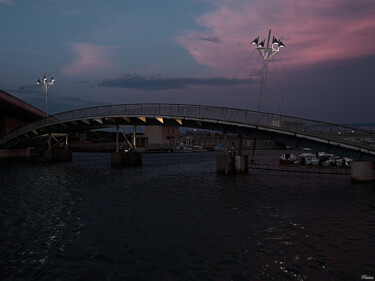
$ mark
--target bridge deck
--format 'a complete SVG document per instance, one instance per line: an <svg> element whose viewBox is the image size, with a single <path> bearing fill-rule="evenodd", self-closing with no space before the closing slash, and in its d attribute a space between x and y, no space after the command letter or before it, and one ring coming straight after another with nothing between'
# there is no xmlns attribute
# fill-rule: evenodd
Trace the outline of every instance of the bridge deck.
<svg viewBox="0 0 375 281"><path fill-rule="evenodd" d="M201 128L213 130L224 130L228 132L254 136L258 138L266 138L284 142L288 144L304 146L311 145L322 151L327 151L334 149L352 158L362 158L375 159L375 132L368 131L341 125L282 115L238 109L219 107L196 105L162 104L124 104L122 105L112 105L87 108L60 113L29 124L12 132L0 139L0 145L9 147L33 137L52 132L72 132L113 126L117 124L126 125L172 125Z"/></svg>

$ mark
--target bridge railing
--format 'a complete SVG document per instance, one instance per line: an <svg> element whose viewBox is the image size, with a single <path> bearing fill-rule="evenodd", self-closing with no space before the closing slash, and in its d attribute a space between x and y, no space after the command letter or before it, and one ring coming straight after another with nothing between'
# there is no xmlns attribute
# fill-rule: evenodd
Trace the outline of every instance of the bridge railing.
<svg viewBox="0 0 375 281"><path fill-rule="evenodd" d="M249 126L260 129L267 128L288 132L293 134L297 134L350 144L363 148L375 150L375 132L371 132L355 128L329 123L283 115L246 110L220 107L193 105L165 104L123 104L119 105L100 106L69 111L57 114L27 125L12 132L0 139L0 145L19 135L36 129L61 123L83 119L90 119L110 117L141 117L157 117L187 119L238 125Z"/></svg>

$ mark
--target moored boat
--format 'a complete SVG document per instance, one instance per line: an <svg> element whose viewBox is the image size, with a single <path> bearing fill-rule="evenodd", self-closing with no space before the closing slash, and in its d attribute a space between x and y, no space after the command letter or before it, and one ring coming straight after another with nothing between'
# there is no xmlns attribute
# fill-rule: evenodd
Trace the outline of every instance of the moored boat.
<svg viewBox="0 0 375 281"><path fill-rule="evenodd" d="M283 153L279 159L279 164L289 164L294 163L295 160L296 162L296 156L295 158L294 154L290 153L284 153L284 155Z"/></svg>

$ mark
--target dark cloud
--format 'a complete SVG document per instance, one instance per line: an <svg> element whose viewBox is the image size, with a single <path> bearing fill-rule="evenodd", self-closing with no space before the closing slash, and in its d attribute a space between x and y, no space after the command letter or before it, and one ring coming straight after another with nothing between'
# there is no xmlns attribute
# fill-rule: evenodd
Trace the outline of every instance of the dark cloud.
<svg viewBox="0 0 375 281"><path fill-rule="evenodd" d="M199 37L200 40L207 41L211 42L218 43L221 41L219 37L212 36L208 36L206 37Z"/></svg>
<svg viewBox="0 0 375 281"><path fill-rule="evenodd" d="M95 88L100 81L99 80L97 81L81 80L76 80L78 81L74 81L73 83L79 85L87 86L89 88Z"/></svg>
<svg viewBox="0 0 375 281"><path fill-rule="evenodd" d="M171 78L163 77L159 75L155 76L144 76L131 74L122 77L111 79L101 81L98 86L101 87L108 87L125 88L145 90L161 90L182 89L186 89L192 86L225 86L229 84L234 85L243 84L247 81L244 79L230 79L222 77L202 78L179 77L175 78Z"/></svg>
<svg viewBox="0 0 375 281"><path fill-rule="evenodd" d="M72 83L79 84L90 84L91 82L87 80L79 80Z"/></svg>

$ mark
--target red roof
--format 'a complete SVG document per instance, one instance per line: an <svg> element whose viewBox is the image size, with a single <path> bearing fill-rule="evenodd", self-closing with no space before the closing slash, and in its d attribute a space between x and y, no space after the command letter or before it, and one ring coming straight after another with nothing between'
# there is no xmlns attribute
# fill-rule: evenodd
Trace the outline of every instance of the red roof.
<svg viewBox="0 0 375 281"><path fill-rule="evenodd" d="M18 114L25 115L29 116L32 115L33 119L38 119L43 118L47 116L45 112L23 101L0 89L0 108L5 107L3 108L7 108L11 107L13 109L11 110L16 110Z"/></svg>

